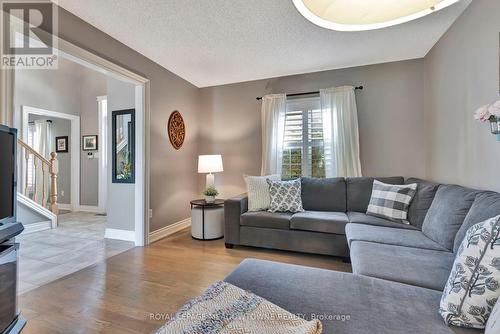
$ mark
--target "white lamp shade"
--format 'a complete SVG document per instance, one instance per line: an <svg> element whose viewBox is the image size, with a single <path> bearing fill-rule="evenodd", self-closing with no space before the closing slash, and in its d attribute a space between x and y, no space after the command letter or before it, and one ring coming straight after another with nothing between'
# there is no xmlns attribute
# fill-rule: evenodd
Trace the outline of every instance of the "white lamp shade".
<svg viewBox="0 0 500 334"><path fill-rule="evenodd" d="M198 173L209 173L222 172L223 170L223 164L221 155L200 155L198 159Z"/></svg>

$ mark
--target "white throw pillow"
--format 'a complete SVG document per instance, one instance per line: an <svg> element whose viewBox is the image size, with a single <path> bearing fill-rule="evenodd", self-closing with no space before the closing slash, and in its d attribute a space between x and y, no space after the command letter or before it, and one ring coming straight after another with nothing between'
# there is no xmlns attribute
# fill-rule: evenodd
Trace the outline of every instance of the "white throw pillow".
<svg viewBox="0 0 500 334"><path fill-rule="evenodd" d="M252 176L244 175L244 179L247 187L248 201L248 211L252 212L259 211L264 211L269 209L270 203L270 197L269 186L266 180L278 181L281 179L281 175L256 176Z"/></svg>
<svg viewBox="0 0 500 334"><path fill-rule="evenodd" d="M463 327L474 328L484 328L495 304L500 295L500 215L472 226L467 231L466 235L459 248L446 286L443 293L439 311L447 324Z"/></svg>
<svg viewBox="0 0 500 334"><path fill-rule="evenodd" d="M290 212L295 213L304 211L302 204L301 191L301 182L300 178L295 180L287 181L273 181L269 180L267 181L269 185L271 201L270 205L269 212Z"/></svg>

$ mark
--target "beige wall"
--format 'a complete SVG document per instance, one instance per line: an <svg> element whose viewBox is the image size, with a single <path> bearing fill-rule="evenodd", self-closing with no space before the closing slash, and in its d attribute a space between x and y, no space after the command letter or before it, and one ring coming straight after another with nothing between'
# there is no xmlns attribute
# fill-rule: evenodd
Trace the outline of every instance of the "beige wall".
<svg viewBox="0 0 500 334"><path fill-rule="evenodd" d="M364 175L371 176L399 175L425 177L425 157L423 132L423 60L411 60L390 63L276 78L201 89L202 116L200 134L200 154L223 154L225 172L216 175L216 182L224 197L231 196L245 191L242 174L246 173L256 175L260 173L261 157L261 145L260 102L254 98L270 93L292 93L313 91L323 88L342 85L363 85L365 89L356 93L357 97L360 131L361 158ZM204 187L204 178L199 176L199 190Z"/></svg>
<svg viewBox="0 0 500 334"><path fill-rule="evenodd" d="M480 106L499 99L499 60L500 2L489 0L475 0L425 58L425 90L426 94L425 123L427 174L429 179L500 191L500 180L498 173L500 162L500 144L489 132L488 126L475 121L472 114Z"/></svg>

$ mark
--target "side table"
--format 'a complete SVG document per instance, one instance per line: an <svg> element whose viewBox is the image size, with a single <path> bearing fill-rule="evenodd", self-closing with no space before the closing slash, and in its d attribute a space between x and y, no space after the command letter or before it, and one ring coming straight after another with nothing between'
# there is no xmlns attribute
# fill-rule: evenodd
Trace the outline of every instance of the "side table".
<svg viewBox="0 0 500 334"><path fill-rule="evenodd" d="M213 203L207 203L204 199L194 200L190 202L191 206L192 223L191 230L193 239L207 241L220 239L224 237L224 200L218 199Z"/></svg>

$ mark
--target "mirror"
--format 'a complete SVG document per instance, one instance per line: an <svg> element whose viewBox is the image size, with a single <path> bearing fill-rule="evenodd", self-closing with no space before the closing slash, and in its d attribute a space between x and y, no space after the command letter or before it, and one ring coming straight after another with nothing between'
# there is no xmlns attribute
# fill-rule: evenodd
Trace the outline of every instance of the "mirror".
<svg viewBox="0 0 500 334"><path fill-rule="evenodd" d="M112 113L112 169L113 167L112 180L113 183L135 183L135 110L133 109L126 110L114 111Z"/></svg>

